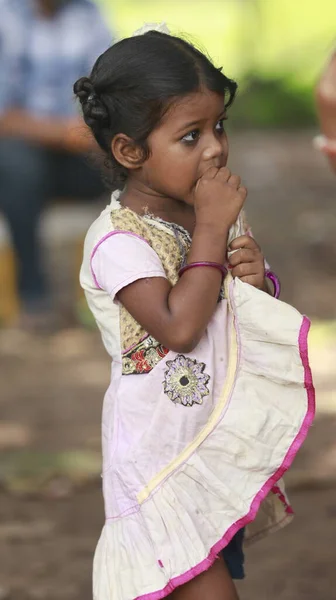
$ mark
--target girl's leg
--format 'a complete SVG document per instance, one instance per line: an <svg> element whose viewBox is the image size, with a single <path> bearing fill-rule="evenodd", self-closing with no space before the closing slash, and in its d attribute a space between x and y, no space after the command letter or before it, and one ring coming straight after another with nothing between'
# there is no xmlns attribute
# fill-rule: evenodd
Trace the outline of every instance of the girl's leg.
<svg viewBox="0 0 336 600"><path fill-rule="evenodd" d="M222 557L219 557L209 569L184 585L176 589L170 596L172 600L239 600L235 586Z"/></svg>

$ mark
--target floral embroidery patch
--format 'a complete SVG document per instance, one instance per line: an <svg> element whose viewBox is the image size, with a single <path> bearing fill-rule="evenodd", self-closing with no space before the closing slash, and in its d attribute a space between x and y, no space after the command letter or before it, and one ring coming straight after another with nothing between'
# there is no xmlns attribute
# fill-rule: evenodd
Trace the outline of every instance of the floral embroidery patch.
<svg viewBox="0 0 336 600"><path fill-rule="evenodd" d="M207 385L211 377L204 372L205 367L205 363L199 362L183 355L178 355L175 359L166 363L168 368L165 372L164 387L164 391L172 402L180 404L184 406L190 406L203 403L203 398L209 395L209 390Z"/></svg>
<svg viewBox="0 0 336 600"><path fill-rule="evenodd" d="M163 346L152 337L148 336L122 355L122 371L124 375L133 374L139 374L148 373L168 354L169 350Z"/></svg>

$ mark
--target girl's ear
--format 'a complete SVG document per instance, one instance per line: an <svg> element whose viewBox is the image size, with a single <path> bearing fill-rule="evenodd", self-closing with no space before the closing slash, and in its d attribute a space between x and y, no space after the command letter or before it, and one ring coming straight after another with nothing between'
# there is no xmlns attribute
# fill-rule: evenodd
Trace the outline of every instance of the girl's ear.
<svg viewBox="0 0 336 600"><path fill-rule="evenodd" d="M142 149L129 137L122 133L118 133L120 134L116 134L112 141L111 146L111 150L113 155L118 162L123 166L128 169L132 169L134 170L142 166L144 162L144 158Z"/></svg>

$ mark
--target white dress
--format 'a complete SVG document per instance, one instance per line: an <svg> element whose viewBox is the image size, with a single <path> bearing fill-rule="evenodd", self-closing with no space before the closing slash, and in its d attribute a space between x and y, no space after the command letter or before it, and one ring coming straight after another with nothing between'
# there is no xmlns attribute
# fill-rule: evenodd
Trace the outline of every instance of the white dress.
<svg viewBox="0 0 336 600"><path fill-rule="evenodd" d="M111 381L105 396L102 427L103 447L103 484L106 520L95 554L93 583L95 600L158 600L211 566L218 553L241 527L248 525L246 539L254 539L287 523L293 517L281 480L305 437L314 415L314 391L308 362L307 345L309 321L294 308L228 275L222 297L202 339L192 353L180 354L165 348L145 332L118 302L116 295L125 286L141 278L164 277L176 284L179 269L188 251L188 241L182 230L147 216L141 217L122 207L114 199L89 229L85 243L81 280L87 299L101 332L104 344L112 359Z"/></svg>

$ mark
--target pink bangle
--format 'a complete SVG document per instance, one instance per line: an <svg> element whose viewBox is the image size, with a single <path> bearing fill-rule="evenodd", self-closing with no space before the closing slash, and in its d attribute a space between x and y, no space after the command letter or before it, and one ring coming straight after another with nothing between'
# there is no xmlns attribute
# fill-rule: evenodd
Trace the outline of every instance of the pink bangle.
<svg viewBox="0 0 336 600"><path fill-rule="evenodd" d="M179 272L179 276L183 275L183 273L190 269L197 267L211 267L216 269L220 271L222 274L223 280L227 274L227 269L222 264L214 262L202 261L201 261L199 262L190 263L181 268Z"/></svg>
<svg viewBox="0 0 336 600"><path fill-rule="evenodd" d="M265 273L265 277L266 277L273 283L274 289L273 294L274 298L278 299L280 295L281 290L281 286L280 281L276 274L270 270L266 270Z"/></svg>

